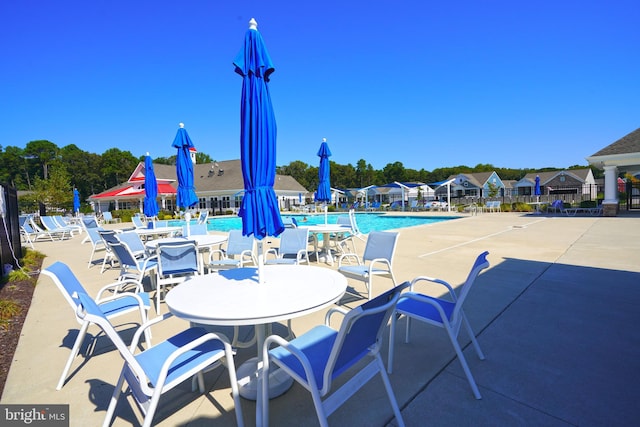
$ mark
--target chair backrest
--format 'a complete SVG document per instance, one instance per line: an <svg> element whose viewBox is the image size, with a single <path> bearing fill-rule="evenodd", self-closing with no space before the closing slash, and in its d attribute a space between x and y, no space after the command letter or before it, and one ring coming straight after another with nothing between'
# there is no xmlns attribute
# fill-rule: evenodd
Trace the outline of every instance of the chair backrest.
<svg viewBox="0 0 640 427"><path fill-rule="evenodd" d="M118 240L126 244L135 256L146 253L146 248L139 235L134 231L128 231L123 233L115 234Z"/></svg>
<svg viewBox="0 0 640 427"><path fill-rule="evenodd" d="M297 221L292 217L286 217L281 219L285 228L297 228Z"/></svg>
<svg viewBox="0 0 640 427"><path fill-rule="evenodd" d="M199 261L198 250L196 241L188 241L181 242L163 242L159 243L157 248L158 260L158 272L160 276L165 276L175 274L198 274L199 270Z"/></svg>
<svg viewBox="0 0 640 427"><path fill-rule="evenodd" d="M50 277L56 285L73 310L75 311L78 305L79 301L75 294L86 293L86 291L75 275L67 265L58 261L48 267L42 270L42 273Z"/></svg>
<svg viewBox="0 0 640 427"><path fill-rule="evenodd" d="M168 227L169 223L169 221L167 220L158 220L160 221L155 221L155 228L161 228Z"/></svg>
<svg viewBox="0 0 640 427"><path fill-rule="evenodd" d="M41 216L40 219L44 227L49 230L55 230L60 228L60 226L56 224L53 218L49 216Z"/></svg>
<svg viewBox="0 0 640 427"><path fill-rule="evenodd" d="M197 223L198 224L206 224L208 216L208 211L201 211L198 218Z"/></svg>
<svg viewBox="0 0 640 427"><path fill-rule="evenodd" d="M351 209L349 212L350 225L354 234L358 235L362 234L357 224L356 216L355 214L355 210Z"/></svg>
<svg viewBox="0 0 640 427"><path fill-rule="evenodd" d="M119 243L119 241L117 237L116 236L116 231L112 230L98 230L98 233L105 242L106 243Z"/></svg>
<svg viewBox="0 0 640 427"><path fill-rule="evenodd" d="M182 236L186 237L192 235L208 235L207 224L205 223L199 223L197 224L190 224L187 226L186 224L182 226Z"/></svg>
<svg viewBox="0 0 640 427"><path fill-rule="evenodd" d="M84 216L81 218L81 222L85 229L86 230L93 228L97 229L99 226L97 221L95 217L91 216Z"/></svg>
<svg viewBox="0 0 640 427"><path fill-rule="evenodd" d="M339 225L346 225L351 226L351 220L349 216L350 215L338 215L336 223Z"/></svg>
<svg viewBox="0 0 640 427"><path fill-rule="evenodd" d="M278 252L281 257L288 255L291 256L296 256L300 250L306 250L308 245L308 228L286 228L280 235L280 244Z"/></svg>
<svg viewBox="0 0 640 427"><path fill-rule="evenodd" d="M132 222L136 228L146 228L146 226L139 215L135 215L131 218Z"/></svg>
<svg viewBox="0 0 640 427"><path fill-rule="evenodd" d="M110 221L113 220L112 214L108 211L104 211L102 215L103 215L103 219L106 221Z"/></svg>
<svg viewBox="0 0 640 427"><path fill-rule="evenodd" d="M380 351L380 347L382 343L382 336L402 290L409 286L410 282L404 282L357 307L347 313L342 323L332 349L323 377L322 389L324 394L330 389L332 380L344 372L368 354L374 354Z"/></svg>
<svg viewBox="0 0 640 427"><path fill-rule="evenodd" d="M391 265L392 262L399 234L396 232L370 231L366 244L363 256L363 261L370 261L376 259L387 259Z"/></svg>
<svg viewBox="0 0 640 427"><path fill-rule="evenodd" d="M251 251L253 254L254 242L254 236L243 236L242 230L230 230L227 243L226 254L229 255L239 255L246 251Z"/></svg>
<svg viewBox="0 0 640 427"><path fill-rule="evenodd" d="M98 228L87 228L86 230L89 237L93 245L95 246L99 243L104 241L100 235L99 232Z"/></svg>
<svg viewBox="0 0 640 427"><path fill-rule="evenodd" d="M475 261L466 280L458 293L456 300L456 305L453 311L451 319L451 323L454 324L458 321L461 308L475 280L481 271L489 267L490 263L486 258L490 252L486 251L477 256Z"/></svg>

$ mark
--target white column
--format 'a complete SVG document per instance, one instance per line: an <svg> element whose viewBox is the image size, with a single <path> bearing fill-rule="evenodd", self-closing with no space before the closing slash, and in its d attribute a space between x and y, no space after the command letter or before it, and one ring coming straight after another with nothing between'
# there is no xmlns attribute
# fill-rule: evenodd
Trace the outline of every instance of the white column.
<svg viewBox="0 0 640 427"><path fill-rule="evenodd" d="M617 178L617 166L604 166L604 170L605 188L603 204L618 204Z"/></svg>

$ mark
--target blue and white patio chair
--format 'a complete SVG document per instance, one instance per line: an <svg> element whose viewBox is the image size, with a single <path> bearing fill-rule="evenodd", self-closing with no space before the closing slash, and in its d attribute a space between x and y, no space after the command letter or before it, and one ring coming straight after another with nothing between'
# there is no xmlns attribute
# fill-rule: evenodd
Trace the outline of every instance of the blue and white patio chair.
<svg viewBox="0 0 640 427"><path fill-rule="evenodd" d="M208 234L207 225L205 224L191 224L187 225L185 223L182 227L182 232L181 232L183 237L187 237L193 235L206 235Z"/></svg>
<svg viewBox="0 0 640 427"><path fill-rule="evenodd" d="M139 215L134 215L131 219L136 229L146 229L147 227L147 225L143 222L142 217L138 214Z"/></svg>
<svg viewBox="0 0 640 427"><path fill-rule="evenodd" d="M403 293L396 306L395 315L392 316L390 334L388 362L388 372L392 374L395 339L395 329L397 320L402 316L406 316L405 342L409 343L411 320L414 319L438 327L445 329L452 344L476 399L481 399L481 395L475 382L458 341L458 335L463 324L480 360L485 360L484 355L471 328L462 308L472 286L480 272L490 266L486 258L489 252L485 251L478 256L465 282L457 295L452 286L443 280L424 276L415 278L411 283L409 292ZM423 282L440 284L448 290L449 298L447 299L433 297L418 293L415 289L418 284Z"/></svg>
<svg viewBox="0 0 640 427"><path fill-rule="evenodd" d="M197 220L197 224L207 224L207 220L209 215L209 212L206 210L199 212L199 216Z"/></svg>
<svg viewBox="0 0 640 427"><path fill-rule="evenodd" d="M64 217L61 215L54 215L52 216L56 224L57 224L62 228L66 227L72 229L72 235L74 231L78 234L82 233L83 229L82 225L81 225L77 223L72 223L68 218Z"/></svg>
<svg viewBox="0 0 640 427"><path fill-rule="evenodd" d="M338 264L338 271L348 278L361 281L365 283L368 295L368 299L371 299L372 293L373 277L377 276L390 278L395 286L396 282L392 269L392 263L399 234L396 232L373 231L369 233L362 259L356 253L344 254L340 256ZM351 265L343 265L347 261L351 262Z"/></svg>
<svg viewBox="0 0 640 427"><path fill-rule="evenodd" d="M116 223L121 221L120 218L114 218L111 213L110 211L106 211L102 213L102 218L105 223L112 223L112 222Z"/></svg>
<svg viewBox="0 0 640 427"><path fill-rule="evenodd" d="M100 232L114 258L118 260L121 270L119 278L122 280L129 278L142 282L145 275L149 275L151 281L151 285L155 286L155 271L157 267L157 255L151 255L148 256L144 255L137 257L126 243L119 240L117 233L111 234L105 231Z"/></svg>
<svg viewBox="0 0 640 427"><path fill-rule="evenodd" d="M398 425L402 427L404 423L380 354L382 342L382 336L402 290L409 283L407 282L385 292L379 296L349 311L337 307L328 311L325 320L325 325L319 325L289 342L277 335L272 335L266 338L263 349L263 369L261 375L261 407L263 426L267 426L269 413L268 382L268 373L272 364L282 369L311 393L317 416L321 426L328 426L327 418L378 373L381 378ZM360 366L363 360L370 361L335 391L329 395L333 383L354 366ZM329 326L330 318L335 312L345 315L338 331ZM270 350L271 345L276 344L280 346Z"/></svg>
<svg viewBox="0 0 640 427"><path fill-rule="evenodd" d="M107 318L111 319L137 310L140 314L140 325L147 321L147 312L150 306L149 295L143 292L141 283L131 280L126 280L104 286L98 293L96 300L94 301ZM75 313L79 305L78 294L86 294L85 289L67 265L60 262L56 262L50 266L42 270L43 274L51 278ZM71 351L56 388L59 391L65 383L66 377L86 335L88 328L93 321L76 316L76 320L80 323L81 327L73 345ZM148 345L151 345L150 334L145 331L145 339ZM121 291L132 287L134 292L125 292Z"/></svg>
<svg viewBox="0 0 640 427"><path fill-rule="evenodd" d="M243 236L242 230L230 230L226 246L226 249L219 249L210 251L208 266L208 270L223 270L235 268L240 268L250 264L258 265L254 253L254 236Z"/></svg>
<svg viewBox="0 0 640 427"><path fill-rule="evenodd" d="M99 228L87 228L86 230L88 238L92 245L92 250L88 264L88 268L92 267L93 262L93 258L96 252L105 251L105 254L102 261L103 266L106 263L108 255L107 254L107 247L105 242L99 233Z"/></svg>
<svg viewBox="0 0 640 427"><path fill-rule="evenodd" d="M309 241L309 233L307 228L285 228L279 237L280 243L278 248L270 248L265 254L265 265L299 264L303 262L309 263L308 247ZM268 254L272 254L276 257L267 259Z"/></svg>
<svg viewBox="0 0 640 427"><path fill-rule="evenodd" d="M34 242L40 239L46 239L54 241L53 236L47 231L35 226L35 224L31 215L21 215L19 218L19 223L21 235L25 242L29 244L33 249L35 248L33 242Z"/></svg>
<svg viewBox="0 0 640 427"><path fill-rule="evenodd" d="M227 367L235 406L236 421L239 426L243 426L243 420L237 382L233 352L231 347L225 337L210 333L199 327L191 327L154 346L149 347L140 353L136 353L141 336L149 331L150 327L169 318L171 314L157 317L141 326L136 332L129 348L125 344L101 308L85 293L77 293L80 302L77 311L77 316L86 322L98 325L114 344L124 359L124 366L115 386L107 411L103 425L107 426L111 425L119 399L126 381L126 389L136 401L138 407L144 414L143 427L151 426L161 396L195 375L197 376L200 394L205 392L203 370L221 365L223 360Z"/></svg>
<svg viewBox="0 0 640 427"><path fill-rule="evenodd" d="M159 242L157 249L156 307L157 315L161 312L160 305L163 289L167 285L176 284L181 283L195 275L199 275L201 271L200 262L200 258L197 245L195 241L184 240L186 241Z"/></svg>
<svg viewBox="0 0 640 427"><path fill-rule="evenodd" d="M68 227L60 227L51 216L40 216L40 221L45 229L52 235L56 235L62 240L67 236L72 237L73 235L72 233L74 230Z"/></svg>

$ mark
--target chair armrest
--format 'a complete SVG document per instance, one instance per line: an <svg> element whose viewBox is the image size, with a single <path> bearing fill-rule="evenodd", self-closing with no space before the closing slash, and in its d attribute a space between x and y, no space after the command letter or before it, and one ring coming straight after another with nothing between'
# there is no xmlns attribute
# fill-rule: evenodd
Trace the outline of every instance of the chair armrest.
<svg viewBox="0 0 640 427"><path fill-rule="evenodd" d="M307 358L305 354L300 351L295 347L290 345L290 343L278 335L271 335L265 339L263 347L263 366L266 368L269 364L269 347L271 343L275 343L298 359L298 360L303 366L309 386L313 389L318 389L309 359Z"/></svg>
<svg viewBox="0 0 640 427"><path fill-rule="evenodd" d="M136 279L132 277L124 277L123 280L105 285L98 292L96 298L96 302L100 302L102 298L102 294L108 291L114 294L121 292L132 292L123 290L126 284L131 284L135 285L135 291L136 293L144 291L142 283Z"/></svg>
<svg viewBox="0 0 640 427"><path fill-rule="evenodd" d="M240 255L240 259L243 260L246 258L247 258L251 259L254 264L257 264L257 261L255 260L253 252L250 250L243 250Z"/></svg>
<svg viewBox="0 0 640 427"><path fill-rule="evenodd" d="M164 383L165 380L171 366L177 358L184 354L205 343L206 342L214 340L222 342L224 349L225 355L231 359L233 356L233 351L228 341L224 335L210 332L182 346L169 355L165 361L161 369L158 380L158 383Z"/></svg>
<svg viewBox="0 0 640 427"><path fill-rule="evenodd" d="M225 259L227 258L226 253L223 249L211 249L209 255L209 262L215 261L213 258L215 253L219 255L219 260L221 259Z"/></svg>
<svg viewBox="0 0 640 427"><path fill-rule="evenodd" d="M275 258L278 258L278 252L277 248L270 248L265 251L264 254L264 259L266 260L268 255L271 253L272 253Z"/></svg>
<svg viewBox="0 0 640 427"><path fill-rule="evenodd" d="M338 260L338 267L339 269L342 265L343 259L354 259L357 261L357 265L362 265L362 261L360 257L356 254L352 253L348 253L340 256Z"/></svg>
<svg viewBox="0 0 640 427"><path fill-rule="evenodd" d="M156 324L161 322L173 316L173 314L169 312L164 314L148 320L139 327L136 331L132 339L130 347L130 350L133 354L138 345L141 337L145 330Z"/></svg>
<svg viewBox="0 0 640 427"><path fill-rule="evenodd" d="M426 276L420 276L413 279L409 288L409 292L414 292L414 285L421 281L427 281L433 283L439 284L447 288L450 295L453 299L453 302L457 301L457 296L452 286L447 282L441 279L433 278Z"/></svg>
<svg viewBox="0 0 640 427"><path fill-rule="evenodd" d="M369 273L371 274L373 269L376 264L383 264L387 266L389 271L391 271L391 266L390 261L384 258L377 258L372 260L371 260L369 264Z"/></svg>
<svg viewBox="0 0 640 427"><path fill-rule="evenodd" d="M342 316L346 316L347 313L348 315L349 310L347 310L341 307L334 307L330 309L326 312L325 319L325 325L330 326L330 320L332 315L338 313L344 315Z"/></svg>

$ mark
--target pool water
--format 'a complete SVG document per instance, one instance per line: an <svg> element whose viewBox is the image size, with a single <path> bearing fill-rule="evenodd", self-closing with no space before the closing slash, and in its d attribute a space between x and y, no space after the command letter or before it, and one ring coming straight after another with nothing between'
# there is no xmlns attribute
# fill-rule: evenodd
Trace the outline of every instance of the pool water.
<svg viewBox="0 0 640 427"><path fill-rule="evenodd" d="M361 232L366 234L372 231L381 231L415 226L445 221L459 218L454 216L440 216L436 217L414 216L389 216L382 214L360 213L356 213L356 221ZM242 228L242 221L240 217L215 217L208 219L208 230L215 231L226 231ZM283 218L295 218L299 226L302 225L309 225L324 224L325 220L324 215L290 215L282 215ZM335 224L340 214L329 214L326 222ZM174 225L179 225L181 221L176 221Z"/></svg>

